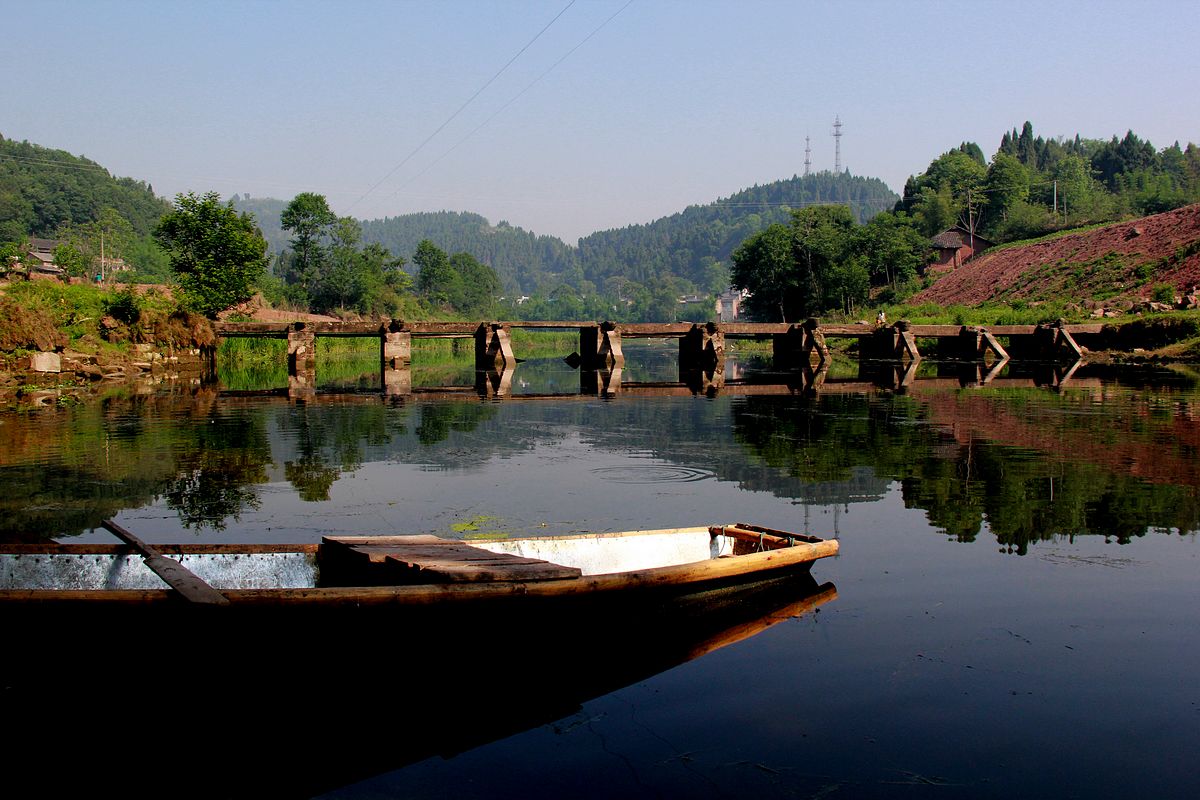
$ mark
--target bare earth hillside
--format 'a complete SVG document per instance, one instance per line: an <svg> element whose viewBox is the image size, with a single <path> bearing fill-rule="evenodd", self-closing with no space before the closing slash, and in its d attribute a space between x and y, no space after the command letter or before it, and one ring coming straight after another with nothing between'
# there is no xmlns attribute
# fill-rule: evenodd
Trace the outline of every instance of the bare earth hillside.
<svg viewBox="0 0 1200 800"><path fill-rule="evenodd" d="M1168 283L1181 293L1200 283L1200 203L1161 214L1023 246L985 252L915 296L911 301L971 305L991 300L1070 298L1079 300L1121 294L1148 297L1156 284Z"/></svg>

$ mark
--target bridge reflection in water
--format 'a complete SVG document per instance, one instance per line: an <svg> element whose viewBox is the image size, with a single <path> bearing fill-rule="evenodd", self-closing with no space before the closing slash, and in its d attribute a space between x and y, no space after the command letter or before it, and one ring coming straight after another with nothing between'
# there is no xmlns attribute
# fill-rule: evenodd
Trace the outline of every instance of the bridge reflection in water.
<svg viewBox="0 0 1200 800"><path fill-rule="evenodd" d="M782 371L739 372L740 377L726 377L723 363L711 369L680 370L678 381L625 381L623 367L615 366L597 370L579 370L579 391L533 392L514 389L514 377L520 368L516 364L475 371L473 384L415 386L408 366L383 370L381 391L362 392L326 391L318 393L310 383L299 387L244 391L222 391L226 396L281 396L312 399L327 398L342 400L350 394L362 397L408 398L434 400L448 400L475 397L482 399L558 399L630 396L634 397L816 395L863 394L886 390L896 394L953 388L989 387L1062 389L1068 387L1100 387L1101 378L1078 378L1074 375L1084 362L1027 364L1015 372L1007 359L990 363L938 363L932 374L918 375L922 362L860 362L857 377L830 377L828 362Z"/></svg>

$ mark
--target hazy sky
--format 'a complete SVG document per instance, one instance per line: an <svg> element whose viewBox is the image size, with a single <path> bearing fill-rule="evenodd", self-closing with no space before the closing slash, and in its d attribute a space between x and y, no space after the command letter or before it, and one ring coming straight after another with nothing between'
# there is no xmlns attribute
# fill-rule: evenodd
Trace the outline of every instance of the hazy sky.
<svg viewBox="0 0 1200 800"><path fill-rule="evenodd" d="M149 181L160 196L188 190L290 198L302 190L324 193L337 213L369 218L427 210L468 210L572 241L595 230L643 222L746 188L803 172L805 135L811 136L814 170L834 166L833 119L843 121L842 164L855 174L879 177L899 192L906 177L964 139L977 141L990 158L1003 131L1031 120L1038 135L1106 137L1133 129L1157 147L1200 140L1200 2L1096 2L725 2L640 0L529 0L502 2L220 2L216 0L132 2L0 0L5 40L0 50L0 134L88 156L115 173Z"/></svg>

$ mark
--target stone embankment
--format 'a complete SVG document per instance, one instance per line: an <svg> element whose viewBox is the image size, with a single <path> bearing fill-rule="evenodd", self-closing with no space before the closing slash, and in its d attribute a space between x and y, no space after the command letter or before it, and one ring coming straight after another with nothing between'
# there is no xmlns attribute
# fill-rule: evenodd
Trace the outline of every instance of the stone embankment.
<svg viewBox="0 0 1200 800"><path fill-rule="evenodd" d="M199 384L210 361L199 347L175 347L141 343L132 345L129 353L84 353L65 348L57 351L38 351L26 355L10 356L0 374L0 407L50 406L82 399L110 387L133 383L137 388L148 389L164 383L182 382L190 384Z"/></svg>

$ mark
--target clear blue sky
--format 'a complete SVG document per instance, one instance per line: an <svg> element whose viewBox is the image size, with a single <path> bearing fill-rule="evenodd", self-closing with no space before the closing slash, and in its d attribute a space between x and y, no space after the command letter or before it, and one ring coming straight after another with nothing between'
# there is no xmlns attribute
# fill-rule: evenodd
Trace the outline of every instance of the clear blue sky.
<svg viewBox="0 0 1200 800"><path fill-rule="evenodd" d="M302 190L326 194L336 212L368 218L427 210L468 210L572 241L595 230L645 222L750 186L803 173L804 135L811 135L814 169L833 169L833 117L843 121L842 163L856 174L880 177L899 192L906 177L964 139L977 141L990 158L1003 131L1030 120L1040 135L1106 137L1133 129L1157 147L1200 140L1200 5L1194 0L1171 2L727 2L627 0L577 0L534 43L402 167L402 163L568 5L569 0L480 2L65 2L0 0L3 21L1 135L87 155L115 173L149 181L161 196L189 190L290 198ZM556 67L550 68L617 11L617 15Z"/></svg>

